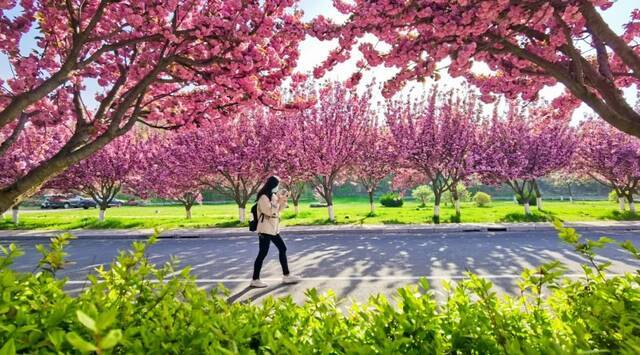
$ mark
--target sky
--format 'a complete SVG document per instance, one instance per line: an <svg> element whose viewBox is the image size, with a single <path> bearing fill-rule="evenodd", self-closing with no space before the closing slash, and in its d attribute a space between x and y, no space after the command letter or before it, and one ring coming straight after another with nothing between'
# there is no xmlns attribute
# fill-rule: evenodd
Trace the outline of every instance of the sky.
<svg viewBox="0 0 640 355"><path fill-rule="evenodd" d="M330 50L337 46L337 41L328 41L324 42L308 37L300 45L300 58L297 70L304 73L309 73L326 57ZM346 17L338 12L332 5L332 0L300 0L299 7L305 12L304 20L310 20L319 15L323 15L337 22L345 21ZM624 23L628 22L631 10L638 7L639 0L617 0L612 8L604 13L605 19L616 32L620 33ZM325 76L327 80L347 80L355 70L355 64L362 56L356 52L350 60L337 66ZM371 69L364 73L361 88L374 78L378 82L383 82L393 77L398 69L378 67ZM434 83L429 80L425 83L411 82L398 94L403 95L419 95L429 88ZM87 91L83 97L89 106L97 106L93 98L95 92L99 90L98 84L94 81L87 83ZM450 77L443 70L442 79L437 83L441 87L458 87L465 81L461 78L455 79ZM544 89L541 93L542 98L550 99L562 93L565 89L560 85ZM0 54L0 78L4 79L9 78L11 74L6 56ZM28 53L34 46L33 38L37 33L32 30L30 35L21 42L21 52ZM578 121L586 114L592 112L584 104L574 115L574 121ZM636 98L635 92L627 89L626 93L632 103ZM473 67L480 72L487 70L481 65L477 65ZM382 95L377 94L374 98L379 101L383 101ZM363 40L374 41L372 36ZM447 64L442 62L441 67Z"/></svg>

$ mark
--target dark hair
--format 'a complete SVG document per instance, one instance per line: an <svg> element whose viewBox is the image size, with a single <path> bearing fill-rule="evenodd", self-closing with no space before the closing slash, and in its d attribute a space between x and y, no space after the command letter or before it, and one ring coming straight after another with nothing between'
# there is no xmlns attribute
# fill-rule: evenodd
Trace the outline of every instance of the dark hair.
<svg viewBox="0 0 640 355"><path fill-rule="evenodd" d="M266 195L271 201L273 195L272 190L279 185L280 180L276 176L272 176L268 178L263 186L259 191L256 198L256 201L258 201L262 195Z"/></svg>

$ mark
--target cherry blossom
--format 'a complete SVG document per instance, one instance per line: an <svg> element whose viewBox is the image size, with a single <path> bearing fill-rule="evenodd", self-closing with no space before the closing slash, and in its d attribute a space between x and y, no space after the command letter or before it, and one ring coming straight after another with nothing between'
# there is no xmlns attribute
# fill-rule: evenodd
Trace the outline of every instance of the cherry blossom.
<svg viewBox="0 0 640 355"><path fill-rule="evenodd" d="M356 46L364 57L357 71L349 81L353 83L361 77L363 68L379 66L399 68L399 72L385 84L383 94L389 98L411 80L423 81L430 78L439 79L438 68L447 68L449 76L465 78L479 88L485 101L493 101L496 94L503 94L510 99L536 100L542 88L561 83L572 98L563 97L555 101L556 109L569 112L575 109L580 102L584 103L610 124L627 133L640 137L640 113L634 110L629 97L624 95L622 88L636 90L640 80L640 49L636 44L640 31L640 13L636 7L630 14L618 14L630 18L621 33L616 33L603 17L612 5L611 0L569 0L557 1L535 0L512 1L498 0L474 0L454 1L432 0L408 1L384 0L377 1L359 0L348 1L334 0L334 6L349 19L339 25L320 15L309 24L308 32L320 40L337 40L339 45L314 72L315 77L321 77L329 70L351 58ZM479 62L488 67L488 71L479 72L476 68ZM373 46L371 42L386 45Z"/></svg>
<svg viewBox="0 0 640 355"><path fill-rule="evenodd" d="M640 184L640 139L621 132L609 126L603 121L599 119L589 119L581 124L579 133L580 138L573 165L579 173L592 178L615 191L619 198L620 209L624 211L626 200L632 213L636 213L634 195L638 193L638 188Z"/></svg>

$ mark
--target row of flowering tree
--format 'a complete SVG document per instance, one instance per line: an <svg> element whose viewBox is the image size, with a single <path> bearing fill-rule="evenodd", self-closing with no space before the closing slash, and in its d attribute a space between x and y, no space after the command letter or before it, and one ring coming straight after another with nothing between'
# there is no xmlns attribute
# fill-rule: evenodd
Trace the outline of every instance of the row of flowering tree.
<svg viewBox="0 0 640 355"><path fill-rule="evenodd" d="M334 6L348 18L338 25L321 16L305 25L294 0L238 1L193 0L186 5L175 1L156 2L95 0L58 2L36 1L0 1L0 54L8 60L10 77L0 80L0 159L9 160L20 135L43 134L29 126L59 127L66 131L58 146L29 168L0 185L0 214L17 205L67 168L87 158L140 123L159 128L199 127L248 103L283 108L279 86L290 77L298 59L298 44L308 33L322 40L336 39L339 45L313 73L318 79L337 64L348 60L356 44L364 56L348 84L354 86L367 68L383 65L400 69L396 76L385 83L383 93L388 99L410 80L438 79L438 65L443 63L452 77L463 77L481 90L483 101L493 101L496 93L535 101L541 88L562 83L568 94L552 102L559 115L566 115L584 102L609 124L632 135L640 136L640 114L632 106L623 88L637 89L640 79L640 55L635 44L640 33L640 10L632 10L629 22L617 33L603 18L613 2L607 0L531 1L474 0L405 2L395 0L334 2ZM324 186L337 177L326 176L326 165L315 179L325 176ZM480 74L474 69L476 63L485 63L486 69ZM372 37L387 45L375 46L367 40ZM94 97L90 94L96 82L100 88ZM32 42L27 51L20 46Z"/></svg>
<svg viewBox="0 0 640 355"><path fill-rule="evenodd" d="M333 188L346 180L358 181L367 189L372 214L376 211L373 197L376 189L385 177L393 174L407 186L425 183L431 187L435 199L433 220L439 223L442 195L451 193L458 219L462 212L457 189L460 183L475 181L510 186L527 214L531 213L529 203L535 197L537 208L542 210L542 195L536 180L554 173L588 176L610 187L635 211L633 195L637 194L640 176L640 141L597 120L588 120L576 128L569 125L569 117L562 111L543 105L526 105L519 101L507 101L496 106L492 114L487 116L481 102L471 91L439 90L435 88L427 95L416 99L398 98L383 110L385 125L372 109L370 91L360 95L340 84L328 84L306 93L318 97L314 106L302 111L275 111L256 106L203 123L197 127L187 127L159 134L136 130L115 140L90 158L75 164L46 186L63 190L83 192L95 199L100 208L99 220L103 220L108 205L118 192L125 191L144 197L155 197L174 200L184 205L187 219L191 216L191 207L202 199L200 190L212 189L237 203L239 221L245 222L247 205L267 176L278 174L292 191L295 214L305 185L311 185L327 204L328 218L335 221ZM29 152L43 152L32 156L36 163L56 146L48 148L46 143L28 140L25 136L12 150L13 160L0 160L5 168L2 182L21 175L26 167L16 163ZM60 135L59 131L53 130L49 134Z"/></svg>

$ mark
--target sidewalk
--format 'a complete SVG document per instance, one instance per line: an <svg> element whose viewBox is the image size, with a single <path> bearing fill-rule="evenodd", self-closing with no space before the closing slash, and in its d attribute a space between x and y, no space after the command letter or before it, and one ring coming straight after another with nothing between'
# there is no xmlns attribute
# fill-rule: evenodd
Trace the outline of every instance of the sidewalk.
<svg viewBox="0 0 640 355"><path fill-rule="evenodd" d="M347 235L357 235L412 234L449 233L462 232L515 232L538 231L551 231L555 229L549 222L541 222L537 223L479 223L443 224L439 225L425 224L391 225L334 225L312 226L299 226L285 227L285 233L292 235L330 235L334 234ZM0 240L5 239L46 239L67 232L80 239L146 239L153 233L153 229L105 229L103 230L81 230L59 231L35 230L0 230ZM241 228L175 229L161 231L160 238L206 238L251 236L256 235L245 227ZM598 221L596 222L567 222L564 226L575 228L579 231L607 229L606 230L640 230L640 221Z"/></svg>

